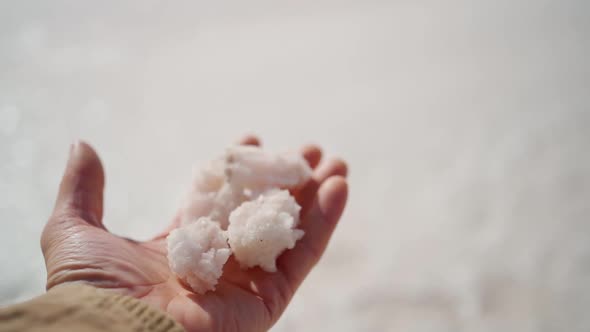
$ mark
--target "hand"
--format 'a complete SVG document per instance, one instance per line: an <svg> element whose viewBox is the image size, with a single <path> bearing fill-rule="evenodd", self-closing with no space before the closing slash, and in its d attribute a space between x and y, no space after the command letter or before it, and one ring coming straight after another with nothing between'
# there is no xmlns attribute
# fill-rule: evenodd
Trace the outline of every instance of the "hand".
<svg viewBox="0 0 590 332"><path fill-rule="evenodd" d="M166 231L148 242L140 242L117 236L109 232L102 223L104 177L102 165L95 151L87 143L79 142L71 146L70 157L61 184L54 211L42 235L41 244L47 267L47 289L63 283L84 282L99 288L111 289L140 299L166 312L185 327L187 331L261 331L269 329L277 320L284 310L298 287L321 256L342 213L347 199L346 164L339 160L331 160L317 167L322 156L318 147L308 146L302 149L302 154L314 170L313 177L306 186L294 194L302 208L302 219L300 227L305 231L305 235L296 245L294 249L284 252L277 261L278 273L267 273L258 268L242 270L232 256L224 267L224 271L215 291L199 295L184 287L171 272L167 263L165 240L167 233L178 224L179 217L175 218ZM240 143L258 145L256 137L247 137Z"/></svg>

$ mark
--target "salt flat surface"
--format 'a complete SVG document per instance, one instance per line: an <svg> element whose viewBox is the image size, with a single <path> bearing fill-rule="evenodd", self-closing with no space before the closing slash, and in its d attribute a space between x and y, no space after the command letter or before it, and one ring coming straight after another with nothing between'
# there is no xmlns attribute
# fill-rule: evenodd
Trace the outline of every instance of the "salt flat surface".
<svg viewBox="0 0 590 332"><path fill-rule="evenodd" d="M590 6L588 1L361 1L309 0L287 3L270 1L163 2L143 1L86 3L70 1L34 2L26 1L0 2L0 244L0 303L8 304L42 293L45 275L38 239L53 203L70 141L82 137L95 145L104 160L107 176L105 224L116 233L145 240L169 222L188 183L192 162L207 161L243 132L257 132L272 150L310 142L321 142L328 154L344 156L350 163L351 202L323 260L307 280L274 331L588 331L590 298L590 155L587 150L590 140Z"/></svg>

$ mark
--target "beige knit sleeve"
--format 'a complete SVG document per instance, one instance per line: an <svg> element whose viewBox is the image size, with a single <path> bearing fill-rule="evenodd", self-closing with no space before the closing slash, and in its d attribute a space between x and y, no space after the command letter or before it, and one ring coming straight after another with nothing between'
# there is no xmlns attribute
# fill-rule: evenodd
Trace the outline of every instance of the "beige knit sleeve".
<svg viewBox="0 0 590 332"><path fill-rule="evenodd" d="M45 294L26 302L6 307L0 309L0 332L17 331L31 332L36 331L70 331L91 332L106 331L141 332L180 332L184 330L181 326L166 314L134 298L102 290L84 284L72 284L55 287Z"/></svg>

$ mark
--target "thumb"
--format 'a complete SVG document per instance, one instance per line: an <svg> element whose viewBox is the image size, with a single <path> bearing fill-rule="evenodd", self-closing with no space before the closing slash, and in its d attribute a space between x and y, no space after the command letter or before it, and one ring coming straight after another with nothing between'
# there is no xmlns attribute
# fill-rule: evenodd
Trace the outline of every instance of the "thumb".
<svg viewBox="0 0 590 332"><path fill-rule="evenodd" d="M97 226L102 227L104 176L104 171L100 160L97 154L90 145L82 141L77 141L71 145L69 159L59 189L59 191L54 210L54 218L60 216L76 217L90 224Z"/></svg>

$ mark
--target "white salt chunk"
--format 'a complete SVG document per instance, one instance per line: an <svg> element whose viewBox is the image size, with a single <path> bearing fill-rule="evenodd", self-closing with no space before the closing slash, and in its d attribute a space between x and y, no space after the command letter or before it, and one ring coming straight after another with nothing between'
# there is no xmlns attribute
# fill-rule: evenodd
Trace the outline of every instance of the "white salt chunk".
<svg viewBox="0 0 590 332"><path fill-rule="evenodd" d="M216 192L201 192L195 191L188 195L183 206L181 222L183 225L194 221L201 217L208 217L214 221L219 223L222 229L226 230L229 223L228 218L230 213L243 202L249 198L244 195L242 190L237 190L226 183Z"/></svg>
<svg viewBox="0 0 590 332"><path fill-rule="evenodd" d="M232 146L226 150L225 173L227 180L232 186L247 189L254 192L261 191L275 187L284 188L292 188L297 187L305 183L311 176L313 172L303 157L297 153L285 153L275 154L264 151L261 148L252 146Z"/></svg>
<svg viewBox="0 0 590 332"><path fill-rule="evenodd" d="M226 237L219 224L208 218L200 218L197 220L172 231L167 238L168 259L170 267L173 272L196 292L202 294L209 290L214 290L218 280L222 273L223 266L231 254Z"/></svg>
<svg viewBox="0 0 590 332"><path fill-rule="evenodd" d="M247 146L233 146L227 149L225 158L216 159L195 171L193 178L193 184L191 192L186 197L182 210L182 224L190 223L199 218L205 216L209 217L220 224L223 230L228 227L228 218L231 211L247 200L255 199L260 193L272 188L293 188L303 185L311 176L311 170L307 163L302 156L296 153L290 153L272 154L257 147Z"/></svg>
<svg viewBox="0 0 590 332"><path fill-rule="evenodd" d="M220 190L224 183L225 179L225 164L224 159L220 158L208 162L207 164L197 169L193 173L193 190L197 192L216 192Z"/></svg>
<svg viewBox="0 0 590 332"><path fill-rule="evenodd" d="M238 262L244 267L250 267L259 266L267 272L276 272L275 260L284 250L293 248L297 240L302 239L304 231L294 228L298 225L300 207L287 190L272 190L262 194L254 201L245 202L232 212L229 217L230 224L227 233L230 246Z"/></svg>
<svg viewBox="0 0 590 332"><path fill-rule="evenodd" d="M232 187L226 183L222 187L217 193L215 197L214 205L212 209L209 214L211 218L219 223L222 229L227 229L229 222L228 218L231 212L247 199L247 197L243 195L243 191Z"/></svg>
<svg viewBox="0 0 590 332"><path fill-rule="evenodd" d="M213 193L192 192L187 195L181 207L182 215L181 221L183 225L196 220L201 217L208 217L215 205L215 200L217 193L213 192Z"/></svg>

